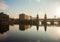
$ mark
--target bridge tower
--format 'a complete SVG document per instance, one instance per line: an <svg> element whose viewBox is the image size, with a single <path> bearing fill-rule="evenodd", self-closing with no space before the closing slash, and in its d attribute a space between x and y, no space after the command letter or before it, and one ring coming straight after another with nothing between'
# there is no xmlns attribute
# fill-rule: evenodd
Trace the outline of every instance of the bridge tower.
<svg viewBox="0 0 60 42"><path fill-rule="evenodd" d="M47 17L46 12L44 18L46 21Z"/></svg>
<svg viewBox="0 0 60 42"><path fill-rule="evenodd" d="M39 15L37 14L36 20L38 25L39 25Z"/></svg>
<svg viewBox="0 0 60 42"><path fill-rule="evenodd" d="M37 21L39 22L39 15L37 13L36 20Z"/></svg>
<svg viewBox="0 0 60 42"><path fill-rule="evenodd" d="M39 15L37 13L36 22L37 32L39 29Z"/></svg>
<svg viewBox="0 0 60 42"><path fill-rule="evenodd" d="M45 32L47 29L47 16L45 12L44 20L44 24L43 22L44 26Z"/></svg>
<svg viewBox="0 0 60 42"><path fill-rule="evenodd" d="M44 21L44 25L47 25L47 16L45 12Z"/></svg>
<svg viewBox="0 0 60 42"><path fill-rule="evenodd" d="M44 19L41 23L43 24L41 25L45 25L46 24L47 26L47 16L45 12Z"/></svg>

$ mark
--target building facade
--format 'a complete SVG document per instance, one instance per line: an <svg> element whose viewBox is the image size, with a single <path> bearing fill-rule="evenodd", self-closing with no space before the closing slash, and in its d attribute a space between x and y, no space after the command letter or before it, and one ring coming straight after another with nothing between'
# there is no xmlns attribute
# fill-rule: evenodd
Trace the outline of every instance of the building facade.
<svg viewBox="0 0 60 42"><path fill-rule="evenodd" d="M9 24L9 15L7 15L2 12L0 14L0 24L4 24L2 25L6 24Z"/></svg>
<svg viewBox="0 0 60 42"><path fill-rule="evenodd" d="M19 15L19 20L30 20L31 18L31 16L26 15L23 13Z"/></svg>

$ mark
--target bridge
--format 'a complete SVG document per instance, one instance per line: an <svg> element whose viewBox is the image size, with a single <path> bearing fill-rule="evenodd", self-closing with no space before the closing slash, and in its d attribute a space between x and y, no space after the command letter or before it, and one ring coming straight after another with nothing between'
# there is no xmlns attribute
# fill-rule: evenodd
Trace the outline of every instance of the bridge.
<svg viewBox="0 0 60 42"><path fill-rule="evenodd" d="M39 19L39 15L38 14L36 20L37 18L37 22L38 20L40 24L43 25L50 25L48 24L53 25L55 24L60 25L60 19L58 18L47 18L47 15L45 13L44 19Z"/></svg>
<svg viewBox="0 0 60 42"><path fill-rule="evenodd" d="M46 13L43 19L39 19L39 15L37 15L36 20L36 26L38 31L39 27L40 26L44 26L44 30L46 31L47 30L47 26L55 25L56 27L56 25L59 26L60 26L60 19L58 18L47 18L47 17ZM48 22L49 22L49 23L48 24Z"/></svg>

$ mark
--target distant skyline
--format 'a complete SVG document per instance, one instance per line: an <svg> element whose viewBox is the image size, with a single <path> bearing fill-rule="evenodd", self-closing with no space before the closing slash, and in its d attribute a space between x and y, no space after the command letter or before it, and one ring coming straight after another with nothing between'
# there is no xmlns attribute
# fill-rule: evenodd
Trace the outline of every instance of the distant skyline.
<svg viewBox="0 0 60 42"><path fill-rule="evenodd" d="M30 16L36 17L37 14L40 16L38 17L45 18L43 17L45 13L47 14L48 18L53 18L56 14L56 17L60 17L60 12L59 14L60 10L60 0L0 0L0 12L3 12L9 15L10 15L10 17L14 18L18 18L20 13L26 13L28 15L32 15Z"/></svg>

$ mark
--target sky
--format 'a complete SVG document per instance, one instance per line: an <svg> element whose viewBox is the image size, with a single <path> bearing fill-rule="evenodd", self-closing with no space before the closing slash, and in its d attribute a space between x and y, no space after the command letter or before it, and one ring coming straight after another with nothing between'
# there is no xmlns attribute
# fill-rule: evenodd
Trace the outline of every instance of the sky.
<svg viewBox="0 0 60 42"><path fill-rule="evenodd" d="M60 8L60 0L0 0L0 12L4 12L4 13L9 15L10 17L14 18L18 18L19 16L19 14L24 13L33 17L36 17L37 13L38 14L40 18L44 18L44 14L46 13L48 18L53 18L56 14L56 17L60 17L60 14L58 14L57 13L58 9L59 11L58 13L60 12L59 8Z"/></svg>

